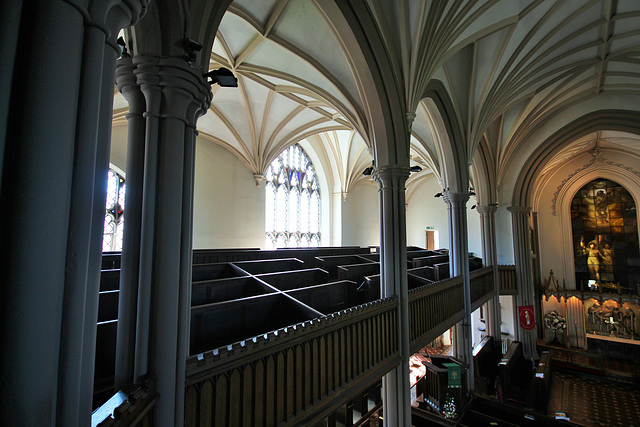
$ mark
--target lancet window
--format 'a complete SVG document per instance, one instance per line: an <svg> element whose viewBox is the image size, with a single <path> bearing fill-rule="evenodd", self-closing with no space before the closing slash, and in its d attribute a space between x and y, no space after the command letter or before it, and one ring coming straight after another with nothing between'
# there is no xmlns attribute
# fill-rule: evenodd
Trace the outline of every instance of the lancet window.
<svg viewBox="0 0 640 427"><path fill-rule="evenodd" d="M266 233L265 248L270 249L281 247L314 247L320 245L320 191L317 176L312 163L304 151L298 144L294 144L282 152L270 165L266 174L266 202L265 227Z"/></svg>
<svg viewBox="0 0 640 427"><path fill-rule="evenodd" d="M107 192L104 221L103 244L102 248L103 252L114 251L121 251L122 247L124 220L125 192L126 187L125 180L120 174L110 169L108 173Z"/></svg>

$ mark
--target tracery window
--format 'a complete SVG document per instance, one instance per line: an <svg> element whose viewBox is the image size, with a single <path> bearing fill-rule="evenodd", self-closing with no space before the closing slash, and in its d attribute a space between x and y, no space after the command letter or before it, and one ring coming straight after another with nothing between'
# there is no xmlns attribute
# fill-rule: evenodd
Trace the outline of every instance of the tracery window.
<svg viewBox="0 0 640 427"><path fill-rule="evenodd" d="M320 199L319 186L315 169L304 151L298 144L294 144L282 152L271 164L267 170L266 177L266 202L265 227L266 231L265 248L270 249L281 247L316 247L320 245Z"/></svg>
<svg viewBox="0 0 640 427"><path fill-rule="evenodd" d="M116 172L110 169L108 173L107 192L104 223L103 241L102 252L115 251L121 251L122 247L124 220L125 192L126 188L125 179Z"/></svg>

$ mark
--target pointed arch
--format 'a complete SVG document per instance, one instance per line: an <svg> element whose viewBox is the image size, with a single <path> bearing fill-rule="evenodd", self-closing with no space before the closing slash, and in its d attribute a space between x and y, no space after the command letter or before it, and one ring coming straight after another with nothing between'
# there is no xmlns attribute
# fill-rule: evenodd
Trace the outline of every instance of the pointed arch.
<svg viewBox="0 0 640 427"><path fill-rule="evenodd" d="M456 117L453 104L442 82L435 80L431 80L423 96L423 102L435 129L434 135L440 163L440 174L444 188L454 192L463 192L468 190L469 178L469 162L466 156L465 141L462 127Z"/></svg>
<svg viewBox="0 0 640 427"><path fill-rule="evenodd" d="M545 166L558 152L572 142L590 133L602 130L613 130L640 134L640 113L626 110L601 110L584 115L555 132L541 144L528 158L520 170L513 190L511 202L512 206L533 206L536 188L539 184L537 181Z"/></svg>

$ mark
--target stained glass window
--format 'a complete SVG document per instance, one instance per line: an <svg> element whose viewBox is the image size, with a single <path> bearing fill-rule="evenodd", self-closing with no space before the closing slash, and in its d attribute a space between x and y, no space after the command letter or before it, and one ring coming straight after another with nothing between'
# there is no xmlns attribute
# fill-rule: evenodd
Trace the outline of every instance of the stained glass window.
<svg viewBox="0 0 640 427"><path fill-rule="evenodd" d="M110 169L108 173L107 190L103 238L103 244L102 248L103 252L114 251L121 251L122 247L124 215L125 199L125 192L126 188L125 179L116 172Z"/></svg>
<svg viewBox="0 0 640 427"><path fill-rule="evenodd" d="M572 200L571 213L575 262L576 285L580 289L604 290L606 292L636 293L640 279L640 251L635 203L629 192L619 184L606 179L597 179L587 184L578 191Z"/></svg>
<svg viewBox="0 0 640 427"><path fill-rule="evenodd" d="M299 145L295 144L284 150L270 165L266 174L266 199L265 228L266 232L265 247L269 249L280 247L297 247L320 246L320 201L319 186L315 169L304 151Z"/></svg>

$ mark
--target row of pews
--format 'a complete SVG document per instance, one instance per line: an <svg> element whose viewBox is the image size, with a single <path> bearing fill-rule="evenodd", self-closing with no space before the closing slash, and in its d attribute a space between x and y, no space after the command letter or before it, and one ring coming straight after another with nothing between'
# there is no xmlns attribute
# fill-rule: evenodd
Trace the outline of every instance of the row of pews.
<svg viewBox="0 0 640 427"><path fill-rule="evenodd" d="M536 367L532 367L532 362L524 357L521 343L517 341L512 342L506 353L502 356L500 346L492 336L487 336L473 349L474 379L474 398L483 401L487 395L500 403L507 404L511 407L535 413L546 419L551 385L551 359L548 351L543 352ZM466 381L465 363L450 356L432 356L424 363L427 373L416 383L416 400L412 406L414 425L421 425L427 420L437 424L438 418L442 414L447 396L454 396L457 408L465 407ZM460 365L463 377L462 388L450 388L447 364L454 363ZM499 421L499 417L493 420L472 406L467 410L476 415L463 417L466 421L473 420L481 425L491 425L487 421ZM503 410L505 418L522 419L524 412Z"/></svg>
<svg viewBox="0 0 640 427"><path fill-rule="evenodd" d="M255 248L230 250L197 250L193 253L190 342L189 353L193 355L241 341L292 325L372 301L380 299L380 255L375 248L342 247L338 248L289 248L263 252ZM119 253L103 254L103 268L101 275L96 361L94 407L98 406L113 394L120 266ZM415 247L407 247L408 288L413 289L450 277L447 250L431 251ZM477 269L482 267L482 259L470 256L470 268Z"/></svg>

